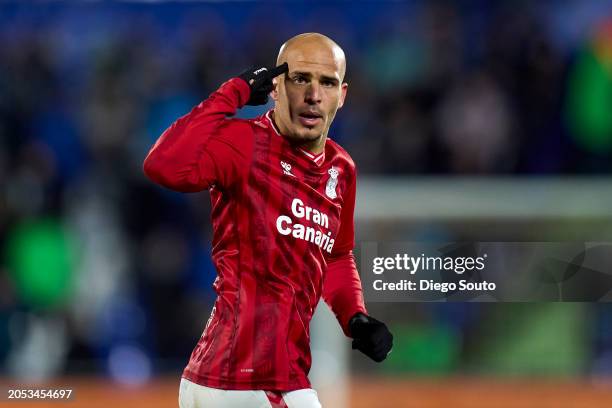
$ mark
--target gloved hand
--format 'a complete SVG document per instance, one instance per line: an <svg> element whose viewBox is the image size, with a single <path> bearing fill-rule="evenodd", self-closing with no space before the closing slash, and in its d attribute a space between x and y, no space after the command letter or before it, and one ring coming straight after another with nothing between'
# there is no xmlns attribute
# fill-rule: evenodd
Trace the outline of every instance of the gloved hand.
<svg viewBox="0 0 612 408"><path fill-rule="evenodd" d="M268 103L268 95L273 89L272 79L279 75L288 72L288 65L286 62L272 69L264 67L258 68L252 67L241 73L238 77L244 80L249 86L251 90L250 97L246 104L249 105L262 105Z"/></svg>
<svg viewBox="0 0 612 408"><path fill-rule="evenodd" d="M349 320L349 330L352 337L353 337L352 348L357 349L372 359L377 362L383 361L392 350L393 342L393 336L389 331L387 327L383 322L361 313L357 313Z"/></svg>

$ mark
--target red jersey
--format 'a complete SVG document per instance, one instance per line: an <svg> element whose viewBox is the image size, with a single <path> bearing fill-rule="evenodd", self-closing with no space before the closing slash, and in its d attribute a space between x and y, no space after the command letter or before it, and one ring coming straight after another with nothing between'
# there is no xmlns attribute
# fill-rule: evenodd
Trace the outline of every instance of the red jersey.
<svg viewBox="0 0 612 408"><path fill-rule="evenodd" d="M344 332L348 335L348 321L357 312L366 313L359 279L352 252L354 244L355 165L349 155L339 145L328 139L323 153L315 155L290 144L276 129L269 112L258 118L247 120L229 118L249 100L249 86L242 79L234 78L225 83L207 99L169 127L152 148L144 162L144 172L154 181L175 191L192 192L208 189L211 194L213 239L212 256L218 275L213 286L218 296L210 318L183 374L188 380L208 387L239 390L256 389L286 391L311 387L307 377L311 365L309 323L322 294L335 313Z"/></svg>

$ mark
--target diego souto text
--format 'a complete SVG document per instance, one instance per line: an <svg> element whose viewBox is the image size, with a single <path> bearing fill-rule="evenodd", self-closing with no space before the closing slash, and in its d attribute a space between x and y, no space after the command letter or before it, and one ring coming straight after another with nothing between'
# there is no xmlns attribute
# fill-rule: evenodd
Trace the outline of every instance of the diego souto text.
<svg viewBox="0 0 612 408"><path fill-rule="evenodd" d="M461 291L495 291L497 286L494 282L481 281L483 282L471 282L464 279L460 280L458 283L452 282L436 282L432 280L428 280L422 279L418 281L418 286L416 282L404 279L398 282L384 282L381 280L375 280L373 283L374 290L379 291L413 291L417 290L424 291L436 291L444 293L460 290Z"/></svg>

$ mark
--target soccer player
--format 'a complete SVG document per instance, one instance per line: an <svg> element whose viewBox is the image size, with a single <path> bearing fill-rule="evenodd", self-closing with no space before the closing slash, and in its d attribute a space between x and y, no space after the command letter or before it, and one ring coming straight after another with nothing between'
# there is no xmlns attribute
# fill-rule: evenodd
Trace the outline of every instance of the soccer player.
<svg viewBox="0 0 612 408"><path fill-rule="evenodd" d="M343 50L327 36L307 32L292 38L281 47L275 68L253 69L227 81L215 92L168 128L151 149L144 163L144 172L154 182L176 191L193 192L209 189L212 201L213 259L218 275L214 283L217 298L210 317L182 375L179 400L181 408L214 407L321 407L307 377L311 365L309 323L321 296L333 310L344 333L353 339L353 346L377 362L384 360L392 348L392 336L385 324L369 316L364 305L362 290L352 251L354 245L355 165L348 153L327 136L336 112L344 103L348 86L344 81L346 64ZM274 99L274 108L258 118L246 120L231 118L243 105L267 104L269 94Z"/></svg>

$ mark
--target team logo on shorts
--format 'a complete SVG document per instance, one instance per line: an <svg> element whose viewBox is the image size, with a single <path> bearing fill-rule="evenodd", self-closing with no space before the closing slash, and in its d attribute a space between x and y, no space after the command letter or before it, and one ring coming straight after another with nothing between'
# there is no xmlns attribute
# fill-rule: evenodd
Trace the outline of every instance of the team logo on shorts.
<svg viewBox="0 0 612 408"><path fill-rule="evenodd" d="M332 199L335 199L337 196L336 188L338 183L338 178L339 172L336 167L331 167L328 171L328 173L330 177L327 182L325 191L327 196Z"/></svg>

